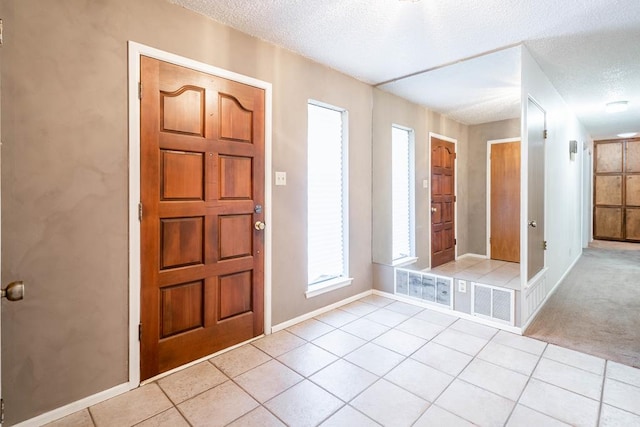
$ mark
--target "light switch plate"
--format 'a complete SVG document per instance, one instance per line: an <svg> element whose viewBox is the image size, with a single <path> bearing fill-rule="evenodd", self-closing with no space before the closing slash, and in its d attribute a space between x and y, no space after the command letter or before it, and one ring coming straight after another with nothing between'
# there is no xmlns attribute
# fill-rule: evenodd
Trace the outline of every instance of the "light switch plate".
<svg viewBox="0 0 640 427"><path fill-rule="evenodd" d="M427 180L423 180L423 188L427 189L429 186L429 181Z"/></svg>
<svg viewBox="0 0 640 427"><path fill-rule="evenodd" d="M286 186L286 172L277 172L279 171L275 172L275 185L278 186Z"/></svg>

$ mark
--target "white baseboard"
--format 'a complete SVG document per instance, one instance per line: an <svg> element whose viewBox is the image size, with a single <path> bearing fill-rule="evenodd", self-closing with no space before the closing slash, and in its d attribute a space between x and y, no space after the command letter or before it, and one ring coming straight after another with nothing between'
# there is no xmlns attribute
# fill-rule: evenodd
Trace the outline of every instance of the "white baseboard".
<svg viewBox="0 0 640 427"><path fill-rule="evenodd" d="M522 327L523 335L527 329L541 310L548 300L554 293L566 277L572 270L581 257L582 255L582 251L578 256L555 284L551 290L547 294L544 299L539 305L536 309L534 313L529 317Z"/></svg>
<svg viewBox="0 0 640 427"><path fill-rule="evenodd" d="M468 258L468 257L484 259L488 259L489 258L485 255L471 253L467 253L457 257L458 261L460 259Z"/></svg>
<svg viewBox="0 0 640 427"><path fill-rule="evenodd" d="M14 425L14 427L38 427L56 420L104 401L122 394L138 387L130 383L124 383L71 403Z"/></svg>
<svg viewBox="0 0 640 427"><path fill-rule="evenodd" d="M305 314L281 323L272 327L272 333L277 332L292 326L296 324L312 318L324 313L362 298L371 295L373 292L373 290L369 290L353 296Z"/></svg>
<svg viewBox="0 0 640 427"><path fill-rule="evenodd" d="M523 331L522 328L506 325L481 318L465 313L426 303L423 303L414 299L373 289L373 294L391 299L426 308L435 311L450 315L477 323L489 326L509 332L522 335Z"/></svg>
<svg viewBox="0 0 640 427"><path fill-rule="evenodd" d="M66 416L127 392L138 387L138 384L130 383L124 383L79 400L19 423L14 427L37 427L57 420ZM287 328L298 323L352 302L372 294L373 290L369 290L295 318L272 327L271 332L273 333ZM249 342L253 341L262 337L260 336L181 366L170 371L159 375L143 382L140 385L149 383L176 372L187 368L217 355L234 349Z"/></svg>

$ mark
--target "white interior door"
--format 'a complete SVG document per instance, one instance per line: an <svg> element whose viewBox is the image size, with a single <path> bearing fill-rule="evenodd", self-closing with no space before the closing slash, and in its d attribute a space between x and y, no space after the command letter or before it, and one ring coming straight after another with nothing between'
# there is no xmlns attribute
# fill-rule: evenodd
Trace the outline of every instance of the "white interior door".
<svg viewBox="0 0 640 427"><path fill-rule="evenodd" d="M527 112L528 158L528 214L527 280L530 280L545 267L545 263L545 152L544 144L546 131L545 111L529 98Z"/></svg>

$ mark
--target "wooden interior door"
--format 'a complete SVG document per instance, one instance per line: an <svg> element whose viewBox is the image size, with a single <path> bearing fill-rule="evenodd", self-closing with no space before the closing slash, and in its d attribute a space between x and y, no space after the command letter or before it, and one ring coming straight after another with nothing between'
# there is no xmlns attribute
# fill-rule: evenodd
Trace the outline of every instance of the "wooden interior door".
<svg viewBox="0 0 640 427"><path fill-rule="evenodd" d="M490 144L490 177L491 181L490 190L490 249L491 259L520 263L520 160L520 141Z"/></svg>
<svg viewBox="0 0 640 427"><path fill-rule="evenodd" d="M263 333L263 272L264 268L263 231L254 225L263 221L264 189L264 90L146 57L141 57L141 64L141 275L141 379L145 379L259 335Z"/></svg>
<svg viewBox="0 0 640 427"><path fill-rule="evenodd" d="M455 235L455 160L456 156L454 143L440 139L436 137L431 137L431 268L455 260L455 246L456 242Z"/></svg>
<svg viewBox="0 0 640 427"><path fill-rule="evenodd" d="M545 267L545 252L546 248L545 235L545 152L546 126L546 112L537 104L529 98L527 110L528 166L528 210L527 215L528 219L527 248L527 280L530 280Z"/></svg>
<svg viewBox="0 0 640 427"><path fill-rule="evenodd" d="M594 238L607 240L630 241L640 241L640 139L595 141L594 186Z"/></svg>

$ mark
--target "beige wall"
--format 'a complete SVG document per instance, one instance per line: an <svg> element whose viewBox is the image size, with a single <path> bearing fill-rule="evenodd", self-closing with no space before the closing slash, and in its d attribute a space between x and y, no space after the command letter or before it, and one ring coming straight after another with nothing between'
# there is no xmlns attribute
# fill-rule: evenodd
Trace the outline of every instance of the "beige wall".
<svg viewBox="0 0 640 427"><path fill-rule="evenodd" d="M487 215L486 191L487 179L487 141L510 138L520 138L521 124L520 118L511 119L469 126L469 152L467 169L468 173L468 207L469 211L468 224L468 244L467 249L469 253L487 255L486 247L487 231L486 223Z"/></svg>
<svg viewBox="0 0 640 427"><path fill-rule="evenodd" d="M457 180L458 201L457 206L458 215L457 236L459 254L466 253L467 229L467 204L466 200L467 184L466 161L467 157L467 126L454 121L442 115L381 90L374 89L372 146L373 144L373 214L372 261L377 264L374 268L374 288L393 293L392 257L391 176L391 126L395 124L411 128L415 131L415 155L416 255L418 259L414 267L425 268L430 266L429 205L429 189L424 189L422 182L430 179L429 146L429 131L458 140L456 148L458 157Z"/></svg>
<svg viewBox="0 0 640 427"><path fill-rule="evenodd" d="M4 305L2 328L2 381L9 425L128 381L128 239L127 40L147 45L273 83L273 171L287 171L288 186L273 188L273 259L273 324L279 323L371 288L371 112L373 88L318 64L228 28L162 0L2 0L0 14L4 21L5 44L2 48L2 256L3 260L2 283L22 278L28 286L24 302ZM306 288L306 103L311 98L346 108L350 114L350 264L354 285L308 300L304 295Z"/></svg>

